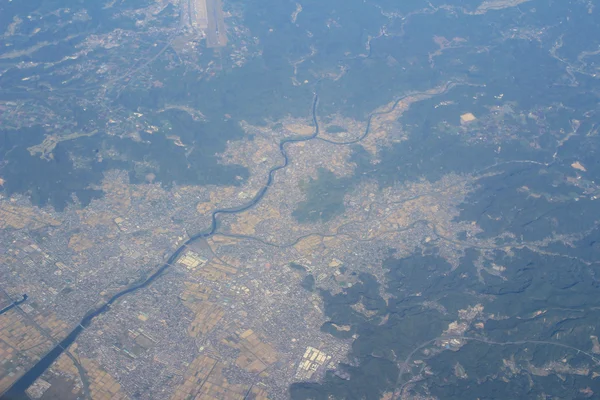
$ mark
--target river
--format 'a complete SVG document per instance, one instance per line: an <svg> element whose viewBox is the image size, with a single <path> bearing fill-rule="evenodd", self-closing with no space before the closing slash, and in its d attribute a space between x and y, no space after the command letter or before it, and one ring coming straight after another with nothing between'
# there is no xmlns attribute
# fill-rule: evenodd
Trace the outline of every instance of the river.
<svg viewBox="0 0 600 400"><path fill-rule="evenodd" d="M26 301L28 297L27 294L24 294L21 300L13 302L13 303L6 307L1 310L0 311L0 315L4 314L5 313L11 309L21 304Z"/></svg>
<svg viewBox="0 0 600 400"><path fill-rule="evenodd" d="M279 148L284 159L284 163L271 169L268 175L268 179L264 187L247 203L239 207L215 210L212 214L210 229L198 233L192 236L184 243L168 258L167 262L147 278L124 289L113 296L103 305L85 315L80 322L69 334L66 338L61 341L20 378L9 389L0 399L5 400L14 400L29 399L25 392L45 371L76 339L83 330L89 326L96 317L108 311L111 305L120 298L148 286L165 272L175 261L184 250L188 244L200 238L208 238L216 233L218 226L218 214L235 214L243 212L253 207L262 199L273 182L275 173L288 166L289 158L285 148L287 144L307 141L315 138L319 133L317 114L318 95L315 93L312 106L312 117L315 128L313 135L303 137L283 139L280 143ZM8 307L12 308L21 303L17 302ZM26 300L25 296L21 302Z"/></svg>

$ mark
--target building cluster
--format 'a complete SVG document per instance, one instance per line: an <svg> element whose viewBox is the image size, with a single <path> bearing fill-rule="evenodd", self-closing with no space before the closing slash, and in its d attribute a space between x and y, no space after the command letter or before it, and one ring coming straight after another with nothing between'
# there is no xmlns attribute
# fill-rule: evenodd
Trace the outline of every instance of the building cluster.
<svg viewBox="0 0 600 400"><path fill-rule="evenodd" d="M306 351L301 360L298 366L295 378L300 381L305 381L310 380L314 373L322 366L327 364L327 363L332 357L319 350L309 346Z"/></svg>
<svg viewBox="0 0 600 400"><path fill-rule="evenodd" d="M189 270L193 270L199 267L203 267L208 261L208 259L197 254L193 251L189 250L182 256L176 262L184 266Z"/></svg>

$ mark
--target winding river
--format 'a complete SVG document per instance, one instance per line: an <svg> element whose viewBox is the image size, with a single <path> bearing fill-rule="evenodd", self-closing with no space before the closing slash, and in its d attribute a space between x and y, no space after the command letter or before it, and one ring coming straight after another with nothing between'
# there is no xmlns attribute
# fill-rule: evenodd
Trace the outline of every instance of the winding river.
<svg viewBox="0 0 600 400"><path fill-rule="evenodd" d="M211 225L208 230L193 235L184 243L168 258L167 262L146 279L132 285L115 294L103 305L85 315L80 322L69 334L66 338L61 341L20 378L10 388L0 399L3 400L30 399L25 393L26 389L34 383L45 371L76 339L83 330L89 326L96 317L108 311L113 303L122 297L149 286L169 268L181 254L188 244L200 238L208 238L216 233L218 226L218 216L222 214L235 214L243 212L255 206L265 195L268 189L272 186L276 172L288 166L289 159L286 149L286 145L310 140L316 138L319 133L319 127L317 117L318 96L315 92L312 105L312 117L315 128L313 135L294 138L283 139L278 146L284 159L284 163L269 170L267 182L249 202L239 207L213 210L211 221Z"/></svg>
<svg viewBox="0 0 600 400"><path fill-rule="evenodd" d="M148 277L142 279L117 293L101 306L85 315L80 322L69 334L66 338L61 341L20 378L11 387L0 399L4 400L29 399L25 392L45 371L76 339L83 330L88 327L96 317L108 311L111 305L124 296L149 286L169 268L181 254L189 244L198 239L212 237L218 230L218 216L224 214L236 214L241 213L253 207L261 201L274 182L275 173L287 167L289 163L289 157L286 150L286 145L317 139L336 145L348 145L362 141L370 132L372 119L377 116L391 113L404 100L410 96L417 94L417 92L407 94L395 100L390 108L386 110L375 112L369 115L365 129L361 136L352 140L340 142L318 137L320 130L317 118L318 93L315 92L312 104L312 118L314 126L314 131L312 135L282 139L279 145L279 150L285 161L280 165L272 168L269 172L267 182L249 202L238 207L218 209L212 212L210 227L206 230L193 235L172 253L167 262ZM457 82L448 82L440 92L445 92L455 86Z"/></svg>

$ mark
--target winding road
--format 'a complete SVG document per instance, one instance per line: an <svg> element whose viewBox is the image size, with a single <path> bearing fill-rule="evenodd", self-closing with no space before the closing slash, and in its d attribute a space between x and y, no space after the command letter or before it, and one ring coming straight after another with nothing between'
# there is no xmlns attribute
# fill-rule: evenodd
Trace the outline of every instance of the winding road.
<svg viewBox="0 0 600 400"><path fill-rule="evenodd" d="M566 344L555 342L535 340L527 340L500 342L494 341L481 337L454 335L443 335L425 342L412 350L402 364L396 385L398 388L394 394L393 399L402 399L403 395L404 389L408 384L416 382L418 380L410 380L399 386L400 383L404 374L408 372L407 369L410 361L417 352L427 346L439 341L454 339L468 341L475 341L491 345L506 346L531 344L538 345L546 345L555 346L571 350L584 355L591 359L596 365L600 365L600 360L596 355Z"/></svg>

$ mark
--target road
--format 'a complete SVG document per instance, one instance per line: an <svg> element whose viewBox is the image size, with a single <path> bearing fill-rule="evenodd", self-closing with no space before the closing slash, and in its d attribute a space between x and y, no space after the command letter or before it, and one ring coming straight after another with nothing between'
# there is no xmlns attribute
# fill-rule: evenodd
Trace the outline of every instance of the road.
<svg viewBox="0 0 600 400"><path fill-rule="evenodd" d="M541 345L548 345L560 347L571 350L589 357L596 365L600 365L600 359L595 355L572 346L561 343L555 342L535 340L528 340L499 342L491 340L484 337L479 337L455 335L442 335L421 344L410 352L402 364L397 380L396 388L398 387L394 394L393 399L402 399L404 388L416 380L409 380L400 386L400 383L404 374L408 372L407 368L414 355L420 350L434 343L439 341L457 339L457 340L476 341L492 345L506 346L532 344Z"/></svg>

